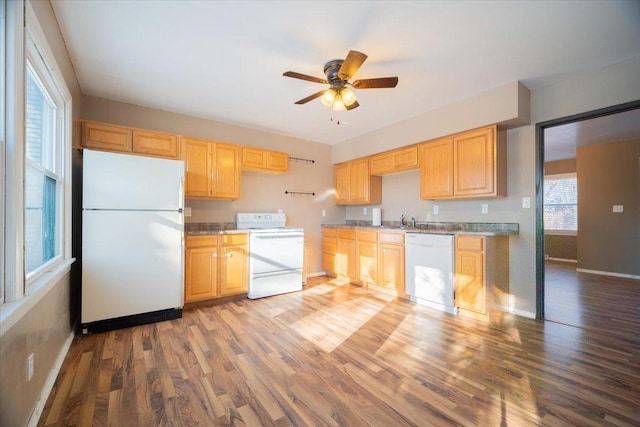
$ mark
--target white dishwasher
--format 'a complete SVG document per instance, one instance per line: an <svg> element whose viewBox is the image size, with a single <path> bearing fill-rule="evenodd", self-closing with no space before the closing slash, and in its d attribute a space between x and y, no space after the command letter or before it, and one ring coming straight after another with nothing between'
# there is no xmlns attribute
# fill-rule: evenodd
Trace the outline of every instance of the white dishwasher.
<svg viewBox="0 0 640 427"><path fill-rule="evenodd" d="M454 235L417 233L408 232L406 236L405 245L406 291L412 301L453 314L457 314L457 310L454 304Z"/></svg>

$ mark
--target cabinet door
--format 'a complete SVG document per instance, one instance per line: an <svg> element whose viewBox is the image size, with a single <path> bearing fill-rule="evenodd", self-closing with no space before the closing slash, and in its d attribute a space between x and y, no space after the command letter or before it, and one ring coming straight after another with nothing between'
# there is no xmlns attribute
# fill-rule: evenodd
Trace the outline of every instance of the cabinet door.
<svg viewBox="0 0 640 427"><path fill-rule="evenodd" d="M353 204L364 203L369 203L369 186L370 182L369 175L369 162L367 158L361 159L351 161L349 177L350 181L350 193L349 202Z"/></svg>
<svg viewBox="0 0 640 427"><path fill-rule="evenodd" d="M338 276L348 277L348 278L352 279L356 277L356 246L355 239L338 238L337 244L336 263L336 272Z"/></svg>
<svg viewBox="0 0 640 427"><path fill-rule="evenodd" d="M348 204L350 199L350 165L348 162L335 165L334 170L335 184L336 200L336 204Z"/></svg>
<svg viewBox="0 0 640 427"><path fill-rule="evenodd" d="M266 168L267 162L267 152L264 150L253 148L247 147L243 147L242 152L242 165L243 169L253 170L254 169L262 169Z"/></svg>
<svg viewBox="0 0 640 427"><path fill-rule="evenodd" d="M357 240L357 276L359 280L365 283L369 283L376 284L378 281L378 245L376 241L365 241Z"/></svg>
<svg viewBox="0 0 640 427"><path fill-rule="evenodd" d="M468 310L483 314L486 313L486 291L484 277L484 257L482 252L474 252L456 249L455 266L456 277L455 284L455 303L459 308Z"/></svg>
<svg viewBox="0 0 640 427"><path fill-rule="evenodd" d="M232 199L238 199L240 196L240 176L241 172L240 157L240 147L235 145L215 143L213 156L212 160L213 168L211 172L212 183L212 196L217 198Z"/></svg>
<svg viewBox="0 0 640 427"><path fill-rule="evenodd" d="M380 268L379 281L379 285L387 288L394 289L401 292L405 292L405 273L404 269L405 263L404 245L400 245L384 243L380 243L380 253L379 262Z"/></svg>
<svg viewBox="0 0 640 427"><path fill-rule="evenodd" d="M194 248L187 248L186 252L185 269L185 302L189 302L209 299L218 296L217 288L218 276L218 256L217 247L198 247Z"/></svg>
<svg viewBox="0 0 640 427"><path fill-rule="evenodd" d="M248 252L246 246L223 246L221 252L220 292L221 297L222 296L248 292Z"/></svg>
<svg viewBox="0 0 640 427"><path fill-rule="evenodd" d="M454 194L457 196L462 196L488 194L494 194L495 154L495 140L493 128L485 128L475 131L467 132L454 137Z"/></svg>
<svg viewBox="0 0 640 427"><path fill-rule="evenodd" d="M188 138L184 138L183 143L183 158L185 166L185 197L210 197L212 192L210 174L212 158L212 144L208 141Z"/></svg>
<svg viewBox="0 0 640 427"><path fill-rule="evenodd" d="M178 139L177 135L156 132L133 130L133 152L144 155L175 159L179 158Z"/></svg>
<svg viewBox="0 0 640 427"><path fill-rule="evenodd" d="M269 152L267 158L267 169L274 172L287 172L289 164L289 156L287 153L277 152Z"/></svg>
<svg viewBox="0 0 640 427"><path fill-rule="evenodd" d="M420 145L420 186L421 198L426 199L449 197L453 196L453 138L447 138L426 143Z"/></svg>
<svg viewBox="0 0 640 427"><path fill-rule="evenodd" d="M132 130L130 129L106 124L90 122L82 122L82 147L91 148L119 152L132 152Z"/></svg>
<svg viewBox="0 0 640 427"><path fill-rule="evenodd" d="M322 267L325 272L329 275L336 275L336 262L337 244L337 240L336 229L330 228L322 228Z"/></svg>

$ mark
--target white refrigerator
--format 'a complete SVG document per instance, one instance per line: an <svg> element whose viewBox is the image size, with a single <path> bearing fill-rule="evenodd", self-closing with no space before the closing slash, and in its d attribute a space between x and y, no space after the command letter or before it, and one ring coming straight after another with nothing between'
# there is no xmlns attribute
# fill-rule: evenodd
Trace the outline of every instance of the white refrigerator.
<svg viewBox="0 0 640 427"><path fill-rule="evenodd" d="M82 270L82 292L81 321L83 333L98 332L181 317L183 302L183 188L184 166L182 161L87 150L83 150Z"/></svg>

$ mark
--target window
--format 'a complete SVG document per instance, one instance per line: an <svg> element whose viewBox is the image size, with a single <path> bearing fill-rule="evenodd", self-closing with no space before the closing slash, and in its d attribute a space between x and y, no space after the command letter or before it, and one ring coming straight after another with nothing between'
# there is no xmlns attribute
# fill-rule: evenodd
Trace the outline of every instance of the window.
<svg viewBox="0 0 640 427"><path fill-rule="evenodd" d="M0 194L0 234L2 241L0 266L0 326L7 329L25 315L68 273L74 260L71 255L71 135L72 98L54 55L40 26L31 2L17 0L10 2L0 1L0 96Z"/></svg>
<svg viewBox="0 0 640 427"><path fill-rule="evenodd" d="M60 207L62 180L57 173L59 169L57 158L58 147L61 143L56 124L57 107L51 95L37 75L32 64L28 61L26 70L25 93L25 207L24 222L25 271L28 278L37 272L50 261L61 254L60 239L61 222Z"/></svg>
<svg viewBox="0 0 640 427"><path fill-rule="evenodd" d="M578 213L577 204L577 182L576 173L571 174L553 175L545 176L544 185L544 216L543 218L545 231L549 234L575 234L577 231L577 217Z"/></svg>

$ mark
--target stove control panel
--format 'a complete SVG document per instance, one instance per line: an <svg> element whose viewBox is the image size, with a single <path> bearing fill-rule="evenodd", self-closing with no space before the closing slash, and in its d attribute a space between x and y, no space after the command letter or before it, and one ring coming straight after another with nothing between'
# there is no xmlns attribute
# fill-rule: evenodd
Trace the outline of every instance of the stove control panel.
<svg viewBox="0 0 640 427"><path fill-rule="evenodd" d="M261 228L275 228L284 227L286 222L286 215L283 213L236 213L236 224L238 229Z"/></svg>

